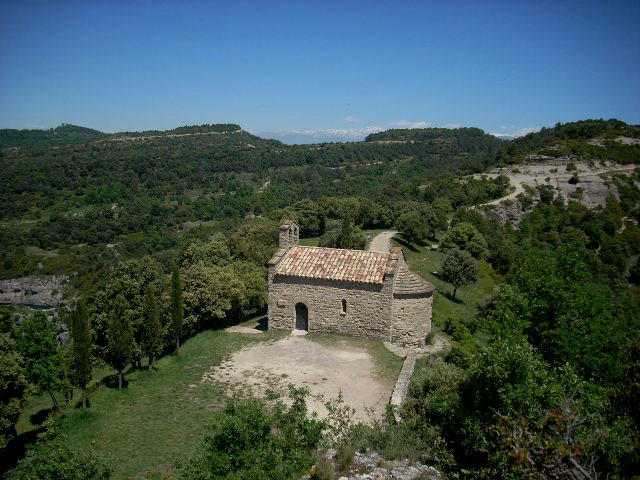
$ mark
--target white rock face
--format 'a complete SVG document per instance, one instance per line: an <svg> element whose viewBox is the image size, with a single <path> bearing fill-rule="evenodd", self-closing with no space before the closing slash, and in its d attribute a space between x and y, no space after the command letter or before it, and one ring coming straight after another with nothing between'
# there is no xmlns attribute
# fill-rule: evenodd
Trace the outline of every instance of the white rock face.
<svg viewBox="0 0 640 480"><path fill-rule="evenodd" d="M25 305L35 307L57 307L65 304L63 297L63 291L68 283L68 277L64 275L52 275L50 276L30 276L4 280L0 280L0 304L21 305Z"/></svg>
<svg viewBox="0 0 640 480"><path fill-rule="evenodd" d="M439 471L432 467L419 463L411 464L408 459L391 461L384 460L382 456L375 452L365 453L358 452L355 456L351 468L351 472L339 478L339 480L441 480L442 476ZM308 480L312 478L309 474L300 480Z"/></svg>

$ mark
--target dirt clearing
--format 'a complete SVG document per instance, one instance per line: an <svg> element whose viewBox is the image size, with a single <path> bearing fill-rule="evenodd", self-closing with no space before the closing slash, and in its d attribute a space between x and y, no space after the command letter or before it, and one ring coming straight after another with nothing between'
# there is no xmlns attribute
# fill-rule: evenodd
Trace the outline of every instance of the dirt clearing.
<svg viewBox="0 0 640 480"><path fill-rule="evenodd" d="M319 343L302 336L289 336L272 343L260 343L243 349L235 353L222 364L205 373L201 382L218 381L226 386L227 394L252 395L263 396L269 388L285 394L288 383L309 388L311 395L307 402L310 410L316 412L321 416L327 415L321 396L326 399L335 398L341 391L345 402L356 410L355 418L360 421L370 420L367 410L371 410L376 418L383 416L394 386L395 379L384 378L380 373L374 357L366 346L359 341L341 337L326 344Z"/></svg>

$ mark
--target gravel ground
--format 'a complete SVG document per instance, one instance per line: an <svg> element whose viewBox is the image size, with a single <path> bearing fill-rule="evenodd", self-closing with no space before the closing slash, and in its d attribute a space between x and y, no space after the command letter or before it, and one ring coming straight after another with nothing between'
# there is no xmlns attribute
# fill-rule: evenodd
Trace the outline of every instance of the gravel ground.
<svg viewBox="0 0 640 480"><path fill-rule="evenodd" d="M272 343L260 343L238 351L222 364L205 373L201 381L219 381L226 385L227 393L243 395L264 395L268 388L285 393L288 383L309 388L312 395L307 401L310 411L317 412L321 417L327 414L323 401L316 397L321 395L328 399L336 397L342 392L345 403L356 410L355 418L360 421L370 420L367 410L372 410L375 417L379 418L383 416L394 386L394 381L380 378L376 371L375 361L365 347L350 342L348 338L337 340L335 344L327 345L321 344L301 336L290 336Z"/></svg>

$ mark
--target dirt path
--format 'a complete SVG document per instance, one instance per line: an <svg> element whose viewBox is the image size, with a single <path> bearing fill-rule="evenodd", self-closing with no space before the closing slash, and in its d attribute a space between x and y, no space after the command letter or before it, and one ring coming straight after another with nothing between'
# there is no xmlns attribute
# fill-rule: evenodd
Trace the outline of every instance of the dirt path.
<svg viewBox="0 0 640 480"><path fill-rule="evenodd" d="M299 386L308 387L312 395L307 402L309 409L323 416L327 414L323 401L316 397L321 395L328 399L337 397L341 391L345 402L356 410L355 418L360 421L370 420L366 410L371 409L377 419L383 416L394 386L394 380L380 378L377 373L374 359L365 347L351 342L347 339L336 340L334 344L325 345L300 336L290 336L272 343L259 343L237 352L221 365L204 374L201 382L218 381L224 384L228 394L253 395L263 396L268 388L285 394L289 383Z"/></svg>
<svg viewBox="0 0 640 480"><path fill-rule="evenodd" d="M390 246L390 241L393 236L399 232L396 231L384 231L374 237L371 241L368 250L374 252L389 252Z"/></svg>

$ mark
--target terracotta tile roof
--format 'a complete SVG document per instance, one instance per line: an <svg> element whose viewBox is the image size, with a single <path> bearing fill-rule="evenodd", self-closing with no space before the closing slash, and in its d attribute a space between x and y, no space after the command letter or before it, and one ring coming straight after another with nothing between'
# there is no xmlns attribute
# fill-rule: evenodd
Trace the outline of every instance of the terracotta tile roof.
<svg viewBox="0 0 640 480"><path fill-rule="evenodd" d="M290 249L278 265L275 274L290 276L379 284L383 283L385 271L390 257L389 253L316 247L296 246Z"/></svg>
<svg viewBox="0 0 640 480"><path fill-rule="evenodd" d="M397 277L394 285L393 294L410 295L423 294L432 292L435 287L418 275L410 271L406 266L402 266L398 271Z"/></svg>

